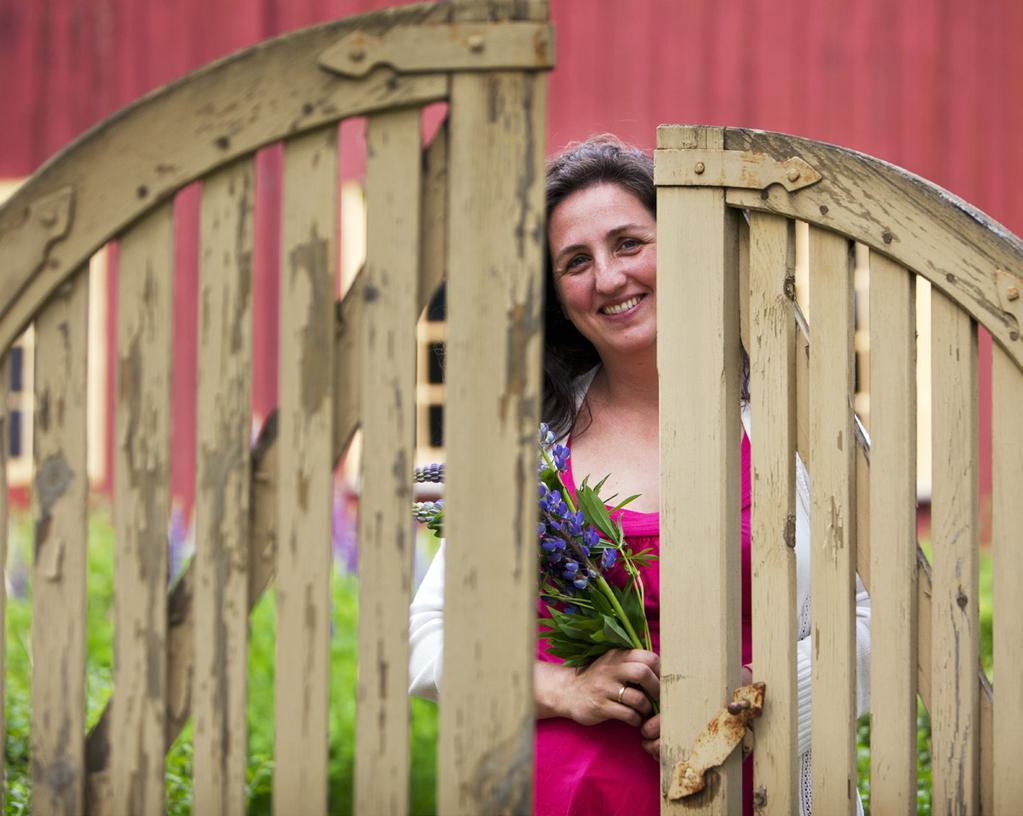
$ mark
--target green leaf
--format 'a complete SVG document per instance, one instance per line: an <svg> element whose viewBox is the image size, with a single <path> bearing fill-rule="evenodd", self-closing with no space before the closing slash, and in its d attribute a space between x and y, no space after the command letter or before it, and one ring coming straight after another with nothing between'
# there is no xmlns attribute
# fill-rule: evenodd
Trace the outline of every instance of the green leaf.
<svg viewBox="0 0 1023 816"><path fill-rule="evenodd" d="M617 512L636 499L640 497L641 494L635 494L628 497L616 505L611 512L612 514Z"/></svg>
<svg viewBox="0 0 1023 816"><path fill-rule="evenodd" d="M604 623L603 633L608 641L612 642L624 649L630 649L634 647L629 637L623 628L613 617L605 615L603 619Z"/></svg>

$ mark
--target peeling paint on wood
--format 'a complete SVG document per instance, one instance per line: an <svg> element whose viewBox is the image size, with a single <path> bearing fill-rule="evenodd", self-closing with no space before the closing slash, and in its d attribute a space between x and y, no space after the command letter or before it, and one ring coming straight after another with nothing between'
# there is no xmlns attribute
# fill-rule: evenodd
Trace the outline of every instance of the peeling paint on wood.
<svg viewBox="0 0 1023 816"><path fill-rule="evenodd" d="M171 205L164 205L121 238L118 283L118 378L115 423L118 444L115 464L114 517L118 547L115 559L115 626L114 685L118 691L112 709L112 732L118 736L111 744L111 806L115 812L162 813L164 806L164 753L165 749L167 530L169 518L169 463L173 250L173 214Z"/></svg>
<svg viewBox="0 0 1023 816"><path fill-rule="evenodd" d="M811 557L811 592L814 623L814 654L810 694L817 699L829 699L829 705L815 707L811 725L814 812L855 814L857 805L848 796L846 780L855 777L855 689L856 667L854 600L850 589L855 585L856 553L854 448L835 444L840 434L847 440L852 434L852 411L849 398L853 384L853 284L848 241L844 237L810 227L810 330L814 353L810 354L809 407L809 440L812 477L810 488Z"/></svg>
<svg viewBox="0 0 1023 816"><path fill-rule="evenodd" d="M407 710L408 616L412 578L412 551L408 509L412 499L411 478L415 441L415 373L422 179L420 113L414 109L371 116L367 126L367 253L359 346L360 403L363 437L362 482L359 529L361 582L376 589L373 593L360 593L359 642L367 645L360 654L356 729L355 808L358 812L404 816L408 811L408 787L393 780L409 778L409 727Z"/></svg>
<svg viewBox="0 0 1023 816"><path fill-rule="evenodd" d="M750 406L756 429L756 443L750 447L751 487L751 542L753 657L757 681L764 681L773 694L757 730L758 749L754 754L754 772L757 782L772 793L760 806L763 816L788 816L798 810L796 655L794 632L798 631L796 616L795 503L796 399L794 299L788 294L794 266L794 224L789 220L767 214L751 213L749 231L749 304Z"/></svg>
<svg viewBox="0 0 1023 816"><path fill-rule="evenodd" d="M227 167L204 182L202 194L200 252L200 328L197 378L198 398L196 536L195 571L194 802L197 813L244 814L247 765L248 594L250 465L249 451L251 384L252 312L251 293L253 229L254 165L248 160Z"/></svg>
<svg viewBox="0 0 1023 816"><path fill-rule="evenodd" d="M933 572L931 686L933 799L937 808L950 813L977 813L980 805L980 730L979 689L975 680L979 654L979 610L976 598L961 605L962 586L977 587L978 577L979 522L978 490L977 343L976 327L968 315L942 293L932 289L931 304L932 352L932 381L943 385L932 393L933 475L932 510Z"/></svg>
<svg viewBox="0 0 1023 816"><path fill-rule="evenodd" d="M531 689L534 636L535 575L533 565L535 491L524 489L523 463L531 461L539 405L540 335L538 331L543 219L542 179L545 84L543 77L499 74L452 77L450 124L449 262L446 409L448 450L446 486L447 586L460 588L446 598L440 734L438 811L451 814L532 812L531 757L534 723ZM453 7L457 19L476 19L484 4L459 3ZM479 539L478 518L486 517L493 534ZM482 497L477 486L483 482L491 487Z"/></svg>
<svg viewBox="0 0 1023 816"><path fill-rule="evenodd" d="M34 546L33 619L47 624L32 627L32 804L34 814L81 814L84 806L84 745L80 737L84 730L85 702L86 511L87 507L85 391L88 306L88 270L81 269L68 287L51 300L36 319L35 380L37 410L49 412L48 421L35 422L34 454L36 470L33 509L35 536ZM48 411L48 406L67 404L67 410Z"/></svg>
<svg viewBox="0 0 1023 816"><path fill-rule="evenodd" d="M329 594L333 453L329 445L333 412L331 380L334 331L335 241L337 202L337 128L329 127L295 138L285 143L279 373L281 451L279 462L277 501L280 539L288 544L277 552L277 591L278 631L295 633L278 639L276 649L274 811L279 816L296 812L324 812L327 807L327 697L329 634Z"/></svg>

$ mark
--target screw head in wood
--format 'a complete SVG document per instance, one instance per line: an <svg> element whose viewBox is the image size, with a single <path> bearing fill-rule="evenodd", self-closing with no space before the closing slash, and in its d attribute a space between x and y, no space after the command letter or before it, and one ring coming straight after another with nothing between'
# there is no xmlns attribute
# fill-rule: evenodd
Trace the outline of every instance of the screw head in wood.
<svg viewBox="0 0 1023 816"><path fill-rule="evenodd" d="M1007 290L1007 298L1010 302L1019 299L1020 295L1018 288L1014 286L1010 286Z"/></svg>
<svg viewBox="0 0 1023 816"><path fill-rule="evenodd" d="M484 51L485 47L485 40L480 34L469 35L467 39L467 44L471 52L478 53Z"/></svg>
<svg viewBox="0 0 1023 816"><path fill-rule="evenodd" d="M44 227L51 228L55 226L58 220L56 212L52 208L48 208L39 213L39 219Z"/></svg>
<svg viewBox="0 0 1023 816"><path fill-rule="evenodd" d="M800 177L800 170L793 168L788 171L787 176L788 181L793 182L797 181Z"/></svg>
<svg viewBox="0 0 1023 816"><path fill-rule="evenodd" d="M700 161L695 164L694 170L697 175L700 175L704 173L706 168L704 162Z"/></svg>
<svg viewBox="0 0 1023 816"><path fill-rule="evenodd" d="M366 56L366 53L364 48L356 46L349 51L349 58L354 62L360 62L364 60Z"/></svg>

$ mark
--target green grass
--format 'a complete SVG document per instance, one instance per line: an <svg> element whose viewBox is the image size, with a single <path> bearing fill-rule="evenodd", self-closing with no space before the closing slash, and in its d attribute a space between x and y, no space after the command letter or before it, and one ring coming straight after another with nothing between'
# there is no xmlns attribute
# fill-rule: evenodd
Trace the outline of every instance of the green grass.
<svg viewBox="0 0 1023 816"><path fill-rule="evenodd" d="M352 813L358 598L358 579L335 572L332 587L334 625L331 640L329 753L329 808L332 815ZM251 614L250 641L248 811L252 814L270 814L272 804L275 617L274 595L270 591ZM5 814L30 813L28 775L30 726L29 695L31 672L31 587L24 598L8 598L6 651L7 787ZM87 649L87 722L90 727L97 720L110 695L112 670L113 536L108 514L94 511L90 519L88 568ZM435 813L436 706L414 698L411 703L412 732L411 813L418 816ZM175 816L191 813L192 744L190 727L185 729L166 758L167 812ZM991 655L992 610L991 599L992 567L989 553L980 553L982 664L990 678L993 669ZM918 812L923 816L930 814L930 724L925 710L918 709ZM13 520L7 573L15 578L25 570L31 549L31 521L25 514ZM869 814L869 748L870 720L867 714L858 724L858 766L861 793Z"/></svg>
<svg viewBox="0 0 1023 816"><path fill-rule="evenodd" d="M332 583L333 625L330 648L329 813L344 815L352 812L358 601L358 579L335 572ZM275 619L274 596L270 591L253 610L250 629L248 813L269 815L272 806ZM6 644L7 790L5 814L29 813L29 769L31 646L31 587L24 598L8 598ZM87 648L87 724L92 727L110 696L112 672L113 538L109 515L95 511L90 518L88 567ZM411 703L412 735L411 814L435 813L434 791L436 736L436 706L415 698ZM166 757L167 811L174 816L191 814L192 739L190 726L186 727ZM13 575L25 569L31 550L31 522L27 516L19 516L12 525L8 567Z"/></svg>

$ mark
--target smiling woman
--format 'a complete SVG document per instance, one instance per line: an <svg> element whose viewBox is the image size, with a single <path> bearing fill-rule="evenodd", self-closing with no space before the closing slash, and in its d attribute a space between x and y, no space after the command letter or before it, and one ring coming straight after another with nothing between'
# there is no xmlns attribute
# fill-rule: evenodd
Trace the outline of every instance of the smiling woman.
<svg viewBox="0 0 1023 816"><path fill-rule="evenodd" d="M660 549L659 395L657 361L657 307L656 196L651 158L611 136L602 136L571 146L548 164L546 181L548 249L546 283L543 417L571 454L563 481L571 494L585 476L594 482L608 474L602 495L638 496L619 517L627 546L657 555ZM639 568L645 588L644 609L650 628L652 651L611 649L581 670L562 664L541 631L537 641L533 691L536 715L535 813L547 816L578 816L595 813L652 816L660 811L660 715L652 704L660 695L660 582L656 561ZM430 568L412 606L410 626L412 692L436 698L440 680L443 590L443 548ZM796 519L796 557L801 577L797 591L801 623L798 651L800 749L803 753L803 814L809 807L808 759L810 646L808 482L802 463L797 461L799 488ZM742 552L742 663L751 662L749 414L743 387L744 427L734 429L741 436L742 536L735 544ZM856 597L862 656L867 652L869 600L861 590ZM743 814L752 814L752 773L748 764L744 781ZM609 571L607 581L624 585L627 575ZM677 541L675 548L701 547L701 542ZM547 604L538 603L538 617L551 617Z"/></svg>

